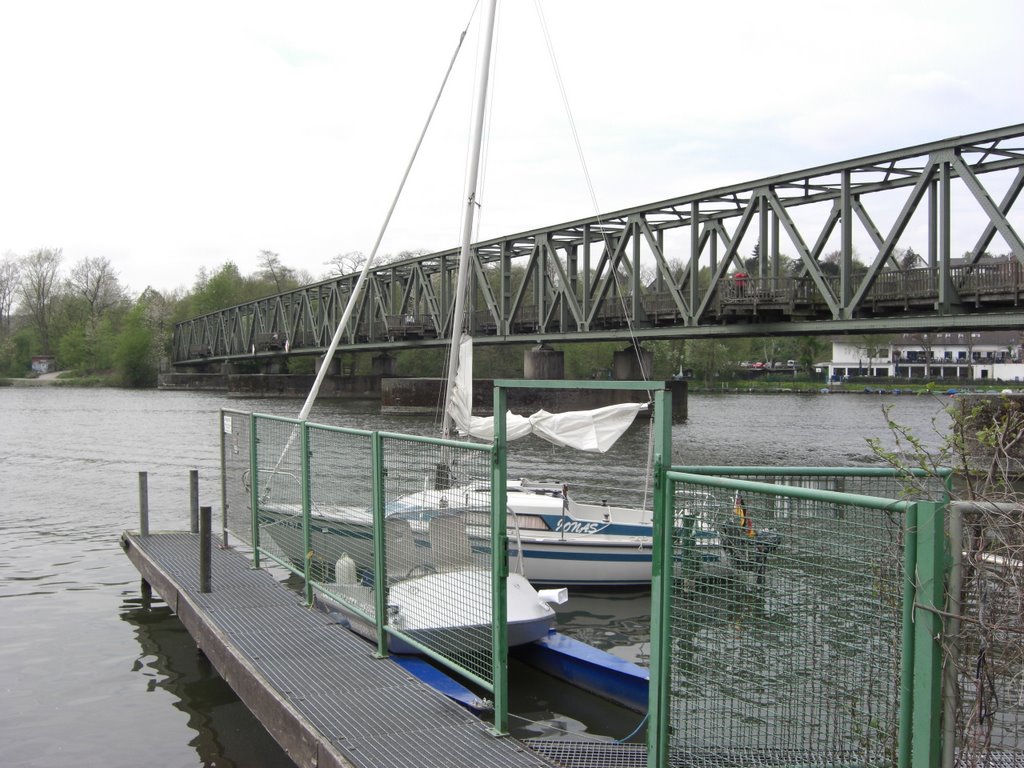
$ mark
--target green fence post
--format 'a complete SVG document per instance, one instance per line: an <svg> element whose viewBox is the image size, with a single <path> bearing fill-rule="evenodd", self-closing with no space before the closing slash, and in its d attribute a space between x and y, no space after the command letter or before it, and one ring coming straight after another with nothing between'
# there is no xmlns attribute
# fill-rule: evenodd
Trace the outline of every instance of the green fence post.
<svg viewBox="0 0 1024 768"><path fill-rule="evenodd" d="M220 460L221 469L220 476L220 492L222 507L222 540L221 547L225 549L229 548L228 529L228 511L227 488L227 477L225 465L226 447L225 431L226 423L225 424L226 413L224 409L220 409L219 432Z"/></svg>
<svg viewBox="0 0 1024 768"><path fill-rule="evenodd" d="M940 757L941 728L940 719L941 701L942 631L941 613L944 603L945 554L944 539L944 504L923 501L917 503L917 560L914 574L915 582L913 681L912 740L911 765L915 768L938 768Z"/></svg>
<svg viewBox="0 0 1024 768"><path fill-rule="evenodd" d="M651 619L651 643L647 747L649 767L658 768L668 765L668 750L670 709L671 599L673 571L674 497L675 483L666 475L671 466L671 393L658 390L655 394L654 429L654 508L652 553Z"/></svg>
<svg viewBox="0 0 1024 768"><path fill-rule="evenodd" d="M313 603L313 591L311 574L313 553L311 522L311 488L309 434L308 423L304 421L299 425L300 431L300 443L301 457L300 461L301 491L301 500L303 519L303 549L304 553L303 564L304 594L306 605L310 607Z"/></svg>
<svg viewBox="0 0 1024 768"><path fill-rule="evenodd" d="M250 492L253 559L253 568L260 569L260 547L259 524L259 478L257 420L255 414L250 414L250 462Z"/></svg>
<svg viewBox="0 0 1024 768"><path fill-rule="evenodd" d="M902 649L900 687L898 750L898 768L910 768L914 684L913 680L914 662L914 621L915 577L917 557L917 505L912 503L904 515L903 601L902 612Z"/></svg>
<svg viewBox="0 0 1024 768"><path fill-rule="evenodd" d="M507 486L506 393L502 387L494 386L494 440L492 452L491 503L492 595L492 673L494 689L494 731L500 735L508 734L509 725L508 696L507 585L508 567L506 507Z"/></svg>
<svg viewBox="0 0 1024 768"><path fill-rule="evenodd" d="M375 431L371 436L372 476L372 502L374 561L374 617L376 628L378 657L386 657L388 653L387 633L384 628L387 612L387 577L385 543L384 501L385 497L383 450L383 439L380 433Z"/></svg>

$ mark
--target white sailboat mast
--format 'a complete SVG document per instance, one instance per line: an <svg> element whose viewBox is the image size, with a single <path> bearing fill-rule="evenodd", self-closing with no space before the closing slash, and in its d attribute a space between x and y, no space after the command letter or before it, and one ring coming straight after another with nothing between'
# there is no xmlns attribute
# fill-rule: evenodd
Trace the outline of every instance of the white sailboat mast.
<svg viewBox="0 0 1024 768"><path fill-rule="evenodd" d="M483 24L484 35L479 64L477 101L475 107L470 156L466 179L466 208L464 217L454 305L451 327L451 341L445 391L443 421L443 437L450 437L453 430L453 420L448 408L452 400L459 359L459 345L464 322L472 233L477 200L479 169L481 157L483 127L485 118L492 43L495 21L497 0L489 0Z"/></svg>

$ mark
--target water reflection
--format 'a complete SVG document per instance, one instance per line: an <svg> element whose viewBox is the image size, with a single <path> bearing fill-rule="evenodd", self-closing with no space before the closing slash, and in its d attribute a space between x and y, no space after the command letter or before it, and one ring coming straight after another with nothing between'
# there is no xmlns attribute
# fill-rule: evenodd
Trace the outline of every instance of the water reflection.
<svg viewBox="0 0 1024 768"><path fill-rule="evenodd" d="M120 613L121 619L131 625L141 651L133 666L133 671L148 678L146 689L150 693L160 688L175 697L174 706L188 716L188 726L197 734L188 744L196 751L201 765L220 768L294 768L295 764L254 717L195 644L185 628L166 604L158 599L141 596L124 599Z"/></svg>

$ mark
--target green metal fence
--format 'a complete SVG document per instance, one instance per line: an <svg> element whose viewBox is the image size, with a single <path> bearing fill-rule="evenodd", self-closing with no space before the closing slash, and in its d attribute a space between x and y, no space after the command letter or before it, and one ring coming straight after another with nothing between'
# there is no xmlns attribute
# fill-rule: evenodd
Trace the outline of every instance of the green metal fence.
<svg viewBox="0 0 1024 768"><path fill-rule="evenodd" d="M882 470L850 471L747 468L685 468L666 472L665 492L673 514L656 556L654 610L662 616L652 651L652 765L835 765L888 766L909 764L912 746L920 758L937 743L938 729L927 729L927 746L911 745L915 673L927 678L939 669L935 644L922 643L920 671L913 668L916 641L911 606L926 599L906 575L921 571L917 556L917 504L900 500L911 488L917 494L926 485L936 497L944 494L943 482ZM705 543L711 531L718 533L716 552L696 545L699 530ZM932 572L943 565L934 558L923 565ZM931 705L922 703L918 717L926 718ZM933 604L941 607L941 591Z"/></svg>
<svg viewBox="0 0 1024 768"><path fill-rule="evenodd" d="M252 546L251 482L251 417L249 413L224 408L220 413L221 453L221 482L224 528L247 545Z"/></svg>
<svg viewBox="0 0 1024 768"><path fill-rule="evenodd" d="M480 685L494 696L494 729L504 734L508 727L506 662L507 658L505 508L504 494L491 494L495 466L493 446L388 433L330 427L287 418L222 411L223 438L222 455L225 507L231 531L252 546L255 566L267 558L302 578L307 601L322 600L328 609L342 612L350 626L376 643L378 653L415 651L424 654Z"/></svg>
<svg viewBox="0 0 1024 768"><path fill-rule="evenodd" d="M867 468L668 467L671 439L669 394L656 392L654 430L655 526L652 592L651 705L647 738L650 766L912 766L1021 764L1024 672L989 680L986 669L1018 666L1005 633L1020 633L1022 611L1003 605L1012 598L992 577L1020 578L1019 509L1011 510L995 549L989 528L948 513L948 476ZM268 557L305 578L307 600L317 595L342 609L377 642L380 654L402 643L476 681L495 696L495 730L507 731L505 495L489 492L505 485L503 422L505 381L495 393L498 438L492 446L331 427L232 411L221 412L225 526L254 548L256 564ZM398 596L409 576L432 586L423 610L433 616L458 615L457 627L423 628ZM996 608L1009 618L995 630L981 625ZM970 563L973 550L985 565Z"/></svg>
<svg viewBox="0 0 1024 768"><path fill-rule="evenodd" d="M949 526L952 561L944 642L948 654L944 671L944 721L952 724L944 733L943 752L953 752L955 759L945 764L958 766L1007 765L1024 766L1024 506L1019 502L979 502L956 502L950 505Z"/></svg>

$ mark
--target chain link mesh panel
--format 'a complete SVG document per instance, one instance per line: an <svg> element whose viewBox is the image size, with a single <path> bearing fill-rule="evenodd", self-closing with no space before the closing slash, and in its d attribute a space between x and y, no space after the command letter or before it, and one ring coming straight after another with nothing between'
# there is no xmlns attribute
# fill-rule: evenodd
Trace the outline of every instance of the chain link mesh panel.
<svg viewBox="0 0 1024 768"><path fill-rule="evenodd" d="M956 766L969 767L1013 763L1024 766L1024 506L992 505L983 502L963 511L963 520L961 605L955 611L962 616L958 632L951 632L947 639L948 663L958 685L956 720Z"/></svg>
<svg viewBox="0 0 1024 768"><path fill-rule="evenodd" d="M250 414L226 409L221 411L221 427L223 435L221 465L227 526L230 533L246 544L252 545L252 524L250 482Z"/></svg>
<svg viewBox="0 0 1024 768"><path fill-rule="evenodd" d="M848 764L890 766L896 762L900 680L903 555L903 515L846 503L726 489L680 481L675 492L676 521L672 583L670 740L673 754L686 755L687 765ZM799 487L829 488L850 484L851 478L785 477ZM717 533L717 557L707 550L710 531ZM703 532L701 552L697 553L697 532Z"/></svg>
<svg viewBox="0 0 1024 768"><path fill-rule="evenodd" d="M490 502L491 453L488 447L418 440L394 435L383 435L382 442L386 523L385 553L388 582L388 627L420 644L438 656L484 680L492 680L492 594Z"/></svg>
<svg viewBox="0 0 1024 768"><path fill-rule="evenodd" d="M941 501L946 500L948 493L944 478L928 472L906 472L884 468L824 468L811 472L808 468L794 467L673 467L674 470L705 475L718 475L797 488L802 488L898 500L916 500Z"/></svg>
<svg viewBox="0 0 1024 768"><path fill-rule="evenodd" d="M256 466L251 474L256 486L256 499L258 506L259 550L296 573L303 574L306 551L303 534L302 481L302 444L301 423L296 420L260 415L255 415L252 424L256 435Z"/></svg>
<svg viewBox="0 0 1024 768"><path fill-rule="evenodd" d="M310 579L316 589L360 613L371 623L375 620L374 532L373 510L373 441L371 433L310 424L308 432L311 532Z"/></svg>

